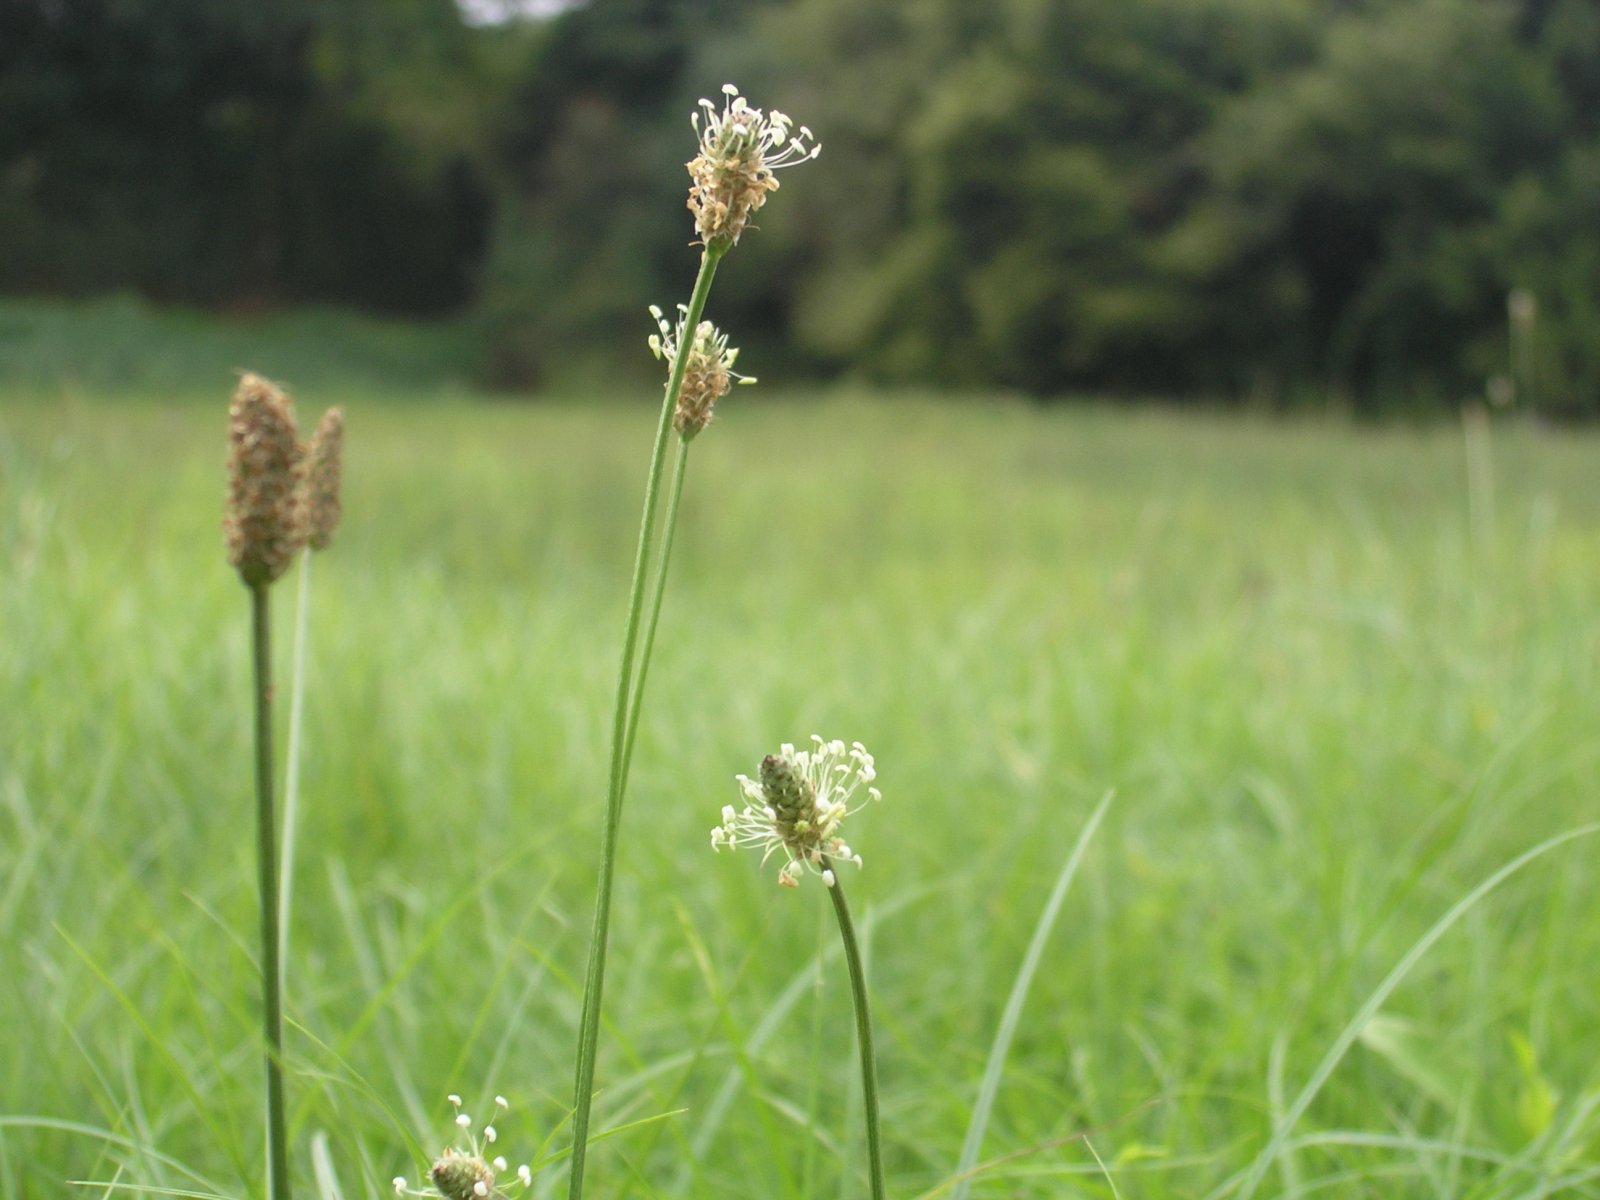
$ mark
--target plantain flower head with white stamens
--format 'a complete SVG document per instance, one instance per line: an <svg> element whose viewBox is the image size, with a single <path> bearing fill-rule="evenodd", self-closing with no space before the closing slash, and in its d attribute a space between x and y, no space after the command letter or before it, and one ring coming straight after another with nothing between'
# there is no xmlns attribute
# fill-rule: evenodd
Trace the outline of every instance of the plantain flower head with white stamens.
<svg viewBox="0 0 1600 1200"><path fill-rule="evenodd" d="M687 355L681 386L674 413L673 425L684 441L690 441L713 420L716 401L727 394L733 384L755 384L755 377L741 375L732 369L739 355L739 348L728 346L728 337L709 321L699 321L692 336L686 339L686 306L680 304L676 326L670 326L660 308L652 305L649 310L659 330L647 340L651 350L658 359L665 360L670 378L680 353Z"/></svg>
<svg viewBox="0 0 1600 1200"><path fill-rule="evenodd" d="M778 754L768 755L761 761L758 780L737 776L743 804L723 807L723 822L711 831L712 849L760 848L763 861L781 850L786 860L777 880L782 886L795 887L806 870L819 875L830 888L835 883L833 865L844 861L861 866L861 859L838 833L844 818L882 795L872 784L876 776L873 757L860 742L827 741L813 734L813 748L803 751L784 743ZM864 789L864 799L856 797Z"/></svg>
<svg viewBox="0 0 1600 1200"><path fill-rule="evenodd" d="M807 126L795 127L789 117L776 110L763 111L750 106L734 84L723 85L723 108L704 98L691 119L699 139L699 154L686 165L692 180L688 201L702 244L727 248L737 243L752 214L764 204L768 193L779 188L776 171L816 158L821 150Z"/></svg>
<svg viewBox="0 0 1600 1200"><path fill-rule="evenodd" d="M427 1197L436 1200L509 1200L532 1186L532 1169L526 1164L519 1165L513 1174L505 1157L493 1153L499 1134L492 1123L485 1124L480 1131L475 1131L472 1116L462 1111L461 1096L452 1094L447 1098L455 1110L454 1125L467 1140L467 1147L447 1146L428 1170L429 1186L412 1189L404 1176L397 1176L391 1181L396 1196ZM510 1106L503 1096L494 1098L496 1113L504 1113Z"/></svg>

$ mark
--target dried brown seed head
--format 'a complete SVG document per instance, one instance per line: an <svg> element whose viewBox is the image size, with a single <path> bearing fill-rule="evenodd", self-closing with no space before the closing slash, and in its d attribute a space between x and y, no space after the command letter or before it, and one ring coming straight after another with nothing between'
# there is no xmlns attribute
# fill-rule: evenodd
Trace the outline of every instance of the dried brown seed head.
<svg viewBox="0 0 1600 1200"><path fill-rule="evenodd" d="M303 540L297 497L304 462L289 398L278 388L258 375L246 372L234 394L229 409L229 483L224 523L229 563L236 567L249 586L272 583L286 572Z"/></svg>
<svg viewBox="0 0 1600 1200"><path fill-rule="evenodd" d="M306 464L303 488L301 519L307 542L313 550L324 550L329 546L342 514L341 496L342 452L344 421L342 409L336 405L323 414L306 450Z"/></svg>

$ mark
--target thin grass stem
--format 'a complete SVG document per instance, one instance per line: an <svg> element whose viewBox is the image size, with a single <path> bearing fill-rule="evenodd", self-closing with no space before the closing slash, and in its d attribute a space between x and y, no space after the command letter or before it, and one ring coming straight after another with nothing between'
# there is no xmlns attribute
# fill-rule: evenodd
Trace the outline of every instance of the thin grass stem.
<svg viewBox="0 0 1600 1200"><path fill-rule="evenodd" d="M620 664L613 720L612 748L595 909L578 1044L573 1105L573 1149L569 1187L569 1200L579 1200L583 1193L588 1133L592 1101L617 844L627 775L629 712L636 651L667 442L688 359L687 353L678 353L665 392L647 483ZM685 328L694 329L701 318L717 265L726 248L706 246L685 317Z"/></svg>
<svg viewBox="0 0 1600 1200"><path fill-rule="evenodd" d="M255 695L255 774L257 798L257 835L261 929L264 1055L265 1060L268 1160L268 1194L272 1200L288 1200L291 1194L285 1131L285 1110L282 1061L281 969L279 955L277 844L273 782L272 689L269 588L265 581L251 585Z"/></svg>
<svg viewBox="0 0 1600 1200"><path fill-rule="evenodd" d="M286 996L290 946L295 854L306 669L307 626L310 603L312 565L315 555L308 550L300 556L291 674L283 815L281 837L281 856L278 912L280 969L280 992Z"/></svg>
<svg viewBox="0 0 1600 1200"><path fill-rule="evenodd" d="M885 1194L875 1053L864 967L852 919L841 881L834 872L834 881L828 889L838 922L851 985L861 1065L863 1092L863 1110L868 1151L871 1194L873 1200L884 1200ZM824 870L832 872L832 862L824 855L820 864Z"/></svg>
<svg viewBox="0 0 1600 1200"><path fill-rule="evenodd" d="M623 788L626 789L649 665L663 601L688 459L690 441L680 439L678 454L674 464L662 536L660 559L656 572L653 596L640 651L639 666L629 706L624 758Z"/></svg>

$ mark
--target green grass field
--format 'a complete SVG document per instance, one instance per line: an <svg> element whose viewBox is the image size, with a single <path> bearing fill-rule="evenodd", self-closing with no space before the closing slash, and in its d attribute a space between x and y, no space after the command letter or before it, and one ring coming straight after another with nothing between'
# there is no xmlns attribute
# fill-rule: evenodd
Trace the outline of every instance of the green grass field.
<svg viewBox="0 0 1600 1200"><path fill-rule="evenodd" d="M814 733L862 740L876 753L884 803L852 819L851 902L867 926L892 1194L912 1200L952 1173L997 1024L1045 900L1101 794L1117 789L1045 949L995 1103L974 1197L1228 1197L1280 1128L1258 1196L1600 1197L1600 835L1552 848L1460 913L1365 1022L1351 1024L1390 973L1460 899L1530 847L1600 817L1600 439L1499 428L1475 537L1459 426L1405 429L839 395L777 398L753 388L696 445L624 827L595 1127L625 1127L590 1156L594 1196L780 1199L866 1195L849 995L822 889L783 890L750 858L710 854L707 832L763 753ZM454 1090L481 1119L496 1092L512 1099L499 1144L514 1162L563 1149L617 656L652 406L516 405L329 391L301 399L303 424L334 399L348 405L346 524L317 569L300 866L289 995L294 1158L304 1196L376 1198L443 1144ZM225 377L211 400L94 402L77 392L0 408L0 1200L103 1194L257 1195L261 1168L246 594L222 557ZM277 588L279 659L286 669L293 579ZM565 1194L558 1161L533 1194Z"/></svg>

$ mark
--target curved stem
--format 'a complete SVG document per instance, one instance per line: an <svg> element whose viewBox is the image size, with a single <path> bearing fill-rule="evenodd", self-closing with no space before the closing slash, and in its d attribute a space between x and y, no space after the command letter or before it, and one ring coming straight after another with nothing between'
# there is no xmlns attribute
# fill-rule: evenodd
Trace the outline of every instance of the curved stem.
<svg viewBox="0 0 1600 1200"><path fill-rule="evenodd" d="M627 773L629 703L645 584L667 442L688 358L687 354L677 354L665 393L647 483L615 701L607 805L604 820L596 902L579 1036L573 1106L573 1147L569 1185L569 1200L582 1197L594 1078L617 844ZM693 329L699 322L723 248L712 245L705 248L685 319L686 328Z"/></svg>
<svg viewBox="0 0 1600 1200"><path fill-rule="evenodd" d="M279 985L282 992L287 993L287 965L290 959L291 918L299 789L299 766L303 720L308 613L310 605L311 575L314 554L308 547L300 557L290 690L284 806L281 838L282 852L278 875L280 880L278 907L280 967L283 975Z"/></svg>
<svg viewBox="0 0 1600 1200"><path fill-rule="evenodd" d="M290 1192L285 1129L285 1112L282 1062L281 972L279 942L271 705L272 694L269 591L266 583L251 584L255 694L255 778L256 782L258 870L262 956L263 1023L266 1090L268 1158L268 1193L272 1200L288 1200Z"/></svg>
<svg viewBox="0 0 1600 1200"><path fill-rule="evenodd" d="M680 439L679 451L674 464L667 510L664 522L660 560L657 570L653 598L640 652L639 667L629 707L627 729L625 737L623 787L627 785L648 670L664 595L682 493L690 442Z"/></svg>
<svg viewBox="0 0 1600 1200"><path fill-rule="evenodd" d="M865 974L850 912L840 879L834 871L834 883L828 889L838 921L851 983L861 1063L863 1090L863 1106L868 1149L872 1200L884 1200L885 1194L876 1074L876 1064ZM820 865L831 872L834 865L826 855Z"/></svg>

